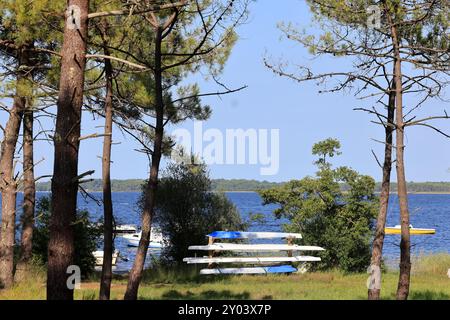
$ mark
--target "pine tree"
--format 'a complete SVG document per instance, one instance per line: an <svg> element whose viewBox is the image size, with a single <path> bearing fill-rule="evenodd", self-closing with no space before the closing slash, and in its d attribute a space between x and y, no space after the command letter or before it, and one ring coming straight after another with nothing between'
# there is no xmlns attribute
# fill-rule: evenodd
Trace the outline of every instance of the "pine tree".
<svg viewBox="0 0 450 320"><path fill-rule="evenodd" d="M308 48L312 54L317 56L325 54L335 57L346 57L353 60L353 69L315 74L307 67L301 67L301 70L289 71L284 68L266 62L267 66L279 75L286 76L298 82L309 81L316 81L322 84L334 84L321 92L334 92L346 89L353 90L358 98L366 99L371 98L372 108L356 108L369 112L377 117L377 123L381 124L385 130L382 190L380 198L380 211L378 216L372 255L373 286L368 293L370 299L380 299L380 271L388 202L393 149L396 156L396 166L402 230L400 274L397 299L406 299L409 291L410 273L411 264L410 257L409 216L404 159L404 131L406 127L416 125L429 127L448 136L427 121L448 118L446 114L439 116L431 116L424 119L407 118L428 99L438 96L447 83L441 76L448 73L449 62L448 37L448 1L430 0L411 1L395 0L370 1L362 0L309 0L308 3L318 25L323 31L320 35L307 34L298 30L291 24L281 26L288 39L299 42ZM418 98L412 106L405 112L404 94L415 92ZM386 109L386 114L377 110L376 105L381 103ZM393 133L397 135L393 144Z"/></svg>
<svg viewBox="0 0 450 320"><path fill-rule="evenodd" d="M39 78L43 72L45 62L48 58L45 52L36 47L37 43L41 44L46 42L51 34L48 25L42 25L42 18L44 11L57 8L60 4L49 1L2 1L0 3L0 43L2 64L10 66L3 75L3 97L12 98L12 107L8 110L9 116L2 141L0 161L0 187L2 195L2 218L0 238L0 285L7 287L11 286L14 278L13 273L15 236L16 198L17 189L20 182L15 173L15 156L22 118L24 118L23 165L23 182L25 194L23 213L22 239L20 257L17 269L18 279L22 276L25 268L31 256L31 247L34 210L34 200L35 186L33 170L33 131L34 104L36 100L34 96L36 87L35 77Z"/></svg>

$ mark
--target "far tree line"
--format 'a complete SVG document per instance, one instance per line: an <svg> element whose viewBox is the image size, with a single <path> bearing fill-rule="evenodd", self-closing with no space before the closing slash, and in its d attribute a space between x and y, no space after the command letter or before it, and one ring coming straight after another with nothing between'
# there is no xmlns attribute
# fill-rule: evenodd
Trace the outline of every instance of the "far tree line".
<svg viewBox="0 0 450 320"><path fill-rule="evenodd" d="M252 192L269 189L275 187L284 185L287 182L274 182L240 179L212 179L212 190L220 192L231 192L235 191L248 192ZM408 182L407 185L409 193L450 193L450 182ZM112 192L140 192L142 184L145 181L141 179L126 179L122 180L118 179L111 179L111 188ZM94 192L102 192L102 179L93 179L93 180L85 183L84 187L87 191ZM36 191L41 192L47 192L51 191L51 182L36 182ZM393 181L391 184L391 193L395 193L397 190L397 184ZM379 193L381 190L381 182L377 182L375 185L375 192ZM341 184L342 191L348 190L349 186L345 184Z"/></svg>

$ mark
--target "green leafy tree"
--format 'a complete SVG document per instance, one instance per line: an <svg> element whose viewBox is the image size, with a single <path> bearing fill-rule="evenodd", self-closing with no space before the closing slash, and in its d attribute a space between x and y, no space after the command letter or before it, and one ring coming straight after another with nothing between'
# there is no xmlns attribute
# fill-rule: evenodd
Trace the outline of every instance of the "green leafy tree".
<svg viewBox="0 0 450 320"><path fill-rule="evenodd" d="M158 200L156 208L155 222L160 227L163 234L168 237L169 242L163 252L163 261L170 264L182 263L182 259L189 256L188 246L205 242L206 235L217 230L244 230L246 226L236 208L224 194L212 192L211 183L206 166L202 164L194 165L173 163L168 166L160 180L157 194Z"/></svg>
<svg viewBox="0 0 450 320"><path fill-rule="evenodd" d="M371 177L359 174L355 171L347 167L340 167L333 169L331 163L326 161L326 156L338 154L340 143L332 138L313 145L313 153L320 157L316 163L319 169L315 177L307 177L300 180L293 180L279 187L259 192L265 204L279 204L279 208L275 209L274 214L279 218L284 217L289 219L290 223L284 226L287 232L300 232L303 237L302 242L323 247L327 250L318 254L323 260L317 264L313 264L313 268L322 269L338 268L347 272L360 272L365 271L370 263L370 244L372 233L373 220L376 216L378 200L374 194L375 182ZM342 182L349 186L345 193L341 189Z"/></svg>
<svg viewBox="0 0 450 320"><path fill-rule="evenodd" d="M312 154L320 157L315 163L319 166L325 166L329 164L327 161L327 157L334 157L335 155L339 155L342 153L339 150L341 146L339 140L330 138L323 141L317 143L313 146L312 150Z"/></svg>
<svg viewBox="0 0 450 320"><path fill-rule="evenodd" d="M78 210L74 227L75 247L74 264L80 267L82 276L86 277L93 273L96 260L92 253L96 249L102 234L102 228L101 224L90 222L88 212L84 210ZM33 255L40 261L45 264L48 262L48 249L49 235L50 213L51 203L49 197L43 197L38 201L36 208L37 217L35 225L33 245L32 248Z"/></svg>

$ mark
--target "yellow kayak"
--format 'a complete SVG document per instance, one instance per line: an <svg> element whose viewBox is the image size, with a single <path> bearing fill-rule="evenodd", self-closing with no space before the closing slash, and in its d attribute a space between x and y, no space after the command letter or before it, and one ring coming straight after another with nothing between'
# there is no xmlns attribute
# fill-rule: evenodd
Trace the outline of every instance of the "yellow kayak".
<svg viewBox="0 0 450 320"><path fill-rule="evenodd" d="M436 232L436 230L435 229L415 228L414 227L410 225L410 234L413 235L426 235L435 234ZM399 225L394 226L396 227L386 227L385 230L385 234L401 234L401 226Z"/></svg>

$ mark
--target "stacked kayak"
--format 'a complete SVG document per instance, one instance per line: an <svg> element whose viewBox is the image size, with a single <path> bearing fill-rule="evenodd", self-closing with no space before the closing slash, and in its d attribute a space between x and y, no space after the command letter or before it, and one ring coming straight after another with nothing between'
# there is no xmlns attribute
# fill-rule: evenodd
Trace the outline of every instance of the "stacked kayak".
<svg viewBox="0 0 450 320"><path fill-rule="evenodd" d="M207 264L208 268L200 270L200 275L242 274L262 274L291 273L296 272L299 270L292 265L286 263L302 263L317 262L321 261L320 257L301 255L300 253L304 251L323 251L323 248L316 246L307 246L297 245L292 242L296 239L302 239L301 234L295 233L263 232L219 231L217 231L207 235L209 240L207 245L197 245L191 246L187 249L194 251L207 251L209 256L197 257L189 257L182 260L188 264ZM226 243L216 242L216 240L252 240L255 239L283 239L287 240L287 244L275 244L271 243L263 244ZM217 255L224 252L235 252L244 253L247 255L233 256L219 256ZM222 267L223 264L246 264L242 267ZM270 253L276 253L276 256L271 256ZM284 251L287 255L280 256Z"/></svg>

